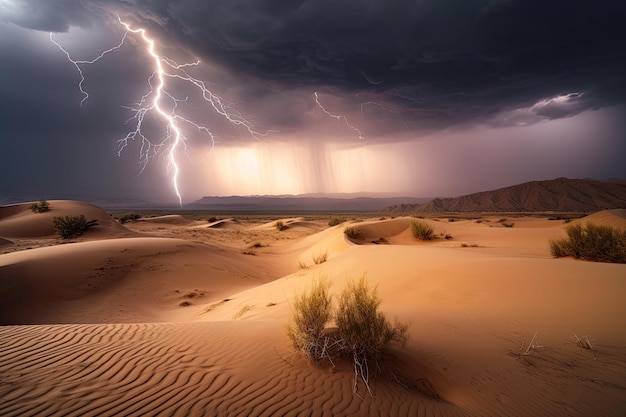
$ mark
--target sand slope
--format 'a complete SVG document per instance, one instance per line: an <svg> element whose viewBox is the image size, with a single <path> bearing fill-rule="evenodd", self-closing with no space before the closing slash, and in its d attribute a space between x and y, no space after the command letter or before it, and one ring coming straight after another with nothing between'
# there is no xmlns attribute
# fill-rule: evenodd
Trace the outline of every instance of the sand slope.
<svg viewBox="0 0 626 417"><path fill-rule="evenodd" d="M303 230L293 235L275 230L275 221L199 231L191 222L159 223L181 233L195 232L193 240L150 237L82 242L0 255L0 322L41 324L0 327L0 415L95 415L356 416L623 416L626 412L626 336L621 318L626 317L626 265L587 262L549 257L548 239L564 235L562 222L530 217L510 219L516 226L503 228L497 219L446 221L427 220L441 237L429 242L416 242L410 235L410 218L353 222L363 233L356 242L345 238L343 224L314 233L324 221L284 219ZM364 274L378 290L384 313L410 323L410 340L404 348L391 348L372 383L375 399L368 396L362 383L356 395L352 392L353 371L348 360L337 356L335 369L328 363L311 365L294 353L284 335L294 293L308 288L313 277L327 276L334 294L339 294L348 281ZM261 236L272 244L250 257L231 244L224 244L230 235L234 242ZM585 219L619 225L623 217L616 212L602 212ZM589 338L595 348L589 351L577 345L573 334ZM316 265L312 258L321 252L327 252L327 261ZM386 243L371 243L382 236Z"/></svg>

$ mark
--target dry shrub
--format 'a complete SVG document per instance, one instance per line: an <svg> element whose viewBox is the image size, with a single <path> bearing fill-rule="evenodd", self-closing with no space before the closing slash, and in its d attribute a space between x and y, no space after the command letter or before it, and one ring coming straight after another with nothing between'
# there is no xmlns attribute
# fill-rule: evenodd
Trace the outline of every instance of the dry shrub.
<svg viewBox="0 0 626 417"><path fill-rule="evenodd" d="M349 354L352 358L355 375L353 389L356 394L359 379L363 381L369 393L373 396L369 383L371 361L375 363L376 369L380 369L379 362L382 358L383 349L393 342L403 346L408 338L408 324L397 322L392 324L378 308L380 303L376 288L368 286L367 279L363 276L357 281L348 281L347 286L341 294L335 317L337 328L335 334L325 333L325 326L333 319L332 298L329 292L329 282L323 279L314 280L310 290L295 296L293 307L293 321L287 327L287 334L296 349L309 359L316 361L327 359L334 365L331 356L333 351L341 350Z"/></svg>
<svg viewBox="0 0 626 417"><path fill-rule="evenodd" d="M323 331L326 325L332 318L332 297L329 292L330 283L324 278L314 279L310 290L295 296L293 306L293 321L287 326L287 334L296 349L309 359L318 361L324 358L329 358L328 351L332 343L330 338L324 335Z"/></svg>
<svg viewBox="0 0 626 417"><path fill-rule="evenodd" d="M32 203L30 208L32 212L36 213L40 213L49 211L49 204L46 200L42 199L40 201L36 203Z"/></svg>
<svg viewBox="0 0 626 417"><path fill-rule="evenodd" d="M60 234L63 239L69 239L78 237L85 233L88 229L98 225L96 220L91 220L87 221L84 215L80 215L56 217L53 218L55 231Z"/></svg>
<svg viewBox="0 0 626 417"><path fill-rule="evenodd" d="M337 217L333 217L328 221L328 225L332 227L333 226L335 226L345 222L347 220L344 218Z"/></svg>
<svg viewBox="0 0 626 417"><path fill-rule="evenodd" d="M409 324L397 322L393 324L389 322L383 313L378 310L380 302L376 288L371 288L363 275L358 281L349 281L347 286L342 293L339 300L339 305L336 316L336 322L342 350L346 351L352 355L355 375L354 385L353 389L356 393L358 378L361 378L370 394L372 394L369 384L370 368L370 361L379 361L384 348L391 343L405 344L408 338L407 332Z"/></svg>
<svg viewBox="0 0 626 417"><path fill-rule="evenodd" d="M357 239L361 236L361 231L358 227L354 226L349 226L344 229L344 233L348 238L353 239Z"/></svg>
<svg viewBox="0 0 626 417"><path fill-rule="evenodd" d="M413 236L417 239L426 241L434 239L434 230L429 224L424 221L416 220L412 220L411 225L411 229Z"/></svg>
<svg viewBox="0 0 626 417"><path fill-rule="evenodd" d="M550 251L553 257L571 256L575 258L601 262L622 263L626 263L626 230L621 230L605 225L598 225L591 223L587 223L584 227L579 224L569 224L565 229L568 238L554 240L550 241Z"/></svg>

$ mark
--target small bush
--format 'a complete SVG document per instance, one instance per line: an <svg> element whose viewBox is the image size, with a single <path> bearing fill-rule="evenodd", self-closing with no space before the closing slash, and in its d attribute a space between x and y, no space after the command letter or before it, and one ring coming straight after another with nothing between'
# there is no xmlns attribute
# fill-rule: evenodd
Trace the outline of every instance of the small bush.
<svg viewBox="0 0 626 417"><path fill-rule="evenodd" d="M46 200L42 199L39 202L31 204L30 210L35 213L40 213L49 211L49 204Z"/></svg>
<svg viewBox="0 0 626 417"><path fill-rule="evenodd" d="M142 217L141 216L141 215L137 213L128 213L130 214L125 214L120 217L119 222L122 224L126 223L130 221L135 221Z"/></svg>
<svg viewBox="0 0 626 417"><path fill-rule="evenodd" d="M208 223L213 223L217 221L218 219L219 218L212 216L214 217L209 217L207 220Z"/></svg>
<svg viewBox="0 0 626 417"><path fill-rule="evenodd" d="M371 360L377 361L381 358L382 350L391 343L405 344L408 338L407 331L409 326L404 323L391 324L382 312L378 311L380 302L376 288L370 288L364 275L357 282L350 281L340 296L338 309L336 315L336 322L341 343L341 348L352 355L355 374L361 377L370 393L369 382L369 364ZM357 382L355 377L354 391L356 392Z"/></svg>
<svg viewBox="0 0 626 417"><path fill-rule="evenodd" d="M502 226L506 228L510 228L514 227L515 223L511 222L502 222Z"/></svg>
<svg viewBox="0 0 626 417"><path fill-rule="evenodd" d="M344 229L344 233L348 238L353 239L358 239L360 236L361 232L359 228L355 226L349 226Z"/></svg>
<svg viewBox="0 0 626 417"><path fill-rule="evenodd" d="M333 226L335 226L345 222L346 220L345 218L333 217L328 221L328 225L332 227Z"/></svg>
<svg viewBox="0 0 626 417"><path fill-rule="evenodd" d="M83 234L90 228L97 226L97 220L93 220L87 221L84 215L56 217L53 218L55 231L60 234L62 239L70 239L81 236Z"/></svg>
<svg viewBox="0 0 626 417"><path fill-rule="evenodd" d="M296 349L309 359L316 361L320 360L328 356L328 350L332 344L330 338L324 335L324 331L326 324L332 319L332 297L329 293L330 283L326 280L322 278L313 281L311 289L303 294L296 295L293 304L293 321L287 326L287 334Z"/></svg>
<svg viewBox="0 0 626 417"><path fill-rule="evenodd" d="M565 229L568 236L567 238L550 241L550 251L553 257L573 256L575 258L601 262L622 263L626 263L626 230L621 230L605 225L596 225L592 223L587 223L584 227L579 224L569 224Z"/></svg>
<svg viewBox="0 0 626 417"><path fill-rule="evenodd" d="M411 223L411 229L413 236L417 239L426 241L434 239L434 231L432 227L427 223L423 221L417 220L413 220Z"/></svg>
<svg viewBox="0 0 626 417"><path fill-rule="evenodd" d="M287 226L286 226L282 220L278 220L277 222L276 220L275 226L278 231L283 231L287 229L289 227Z"/></svg>

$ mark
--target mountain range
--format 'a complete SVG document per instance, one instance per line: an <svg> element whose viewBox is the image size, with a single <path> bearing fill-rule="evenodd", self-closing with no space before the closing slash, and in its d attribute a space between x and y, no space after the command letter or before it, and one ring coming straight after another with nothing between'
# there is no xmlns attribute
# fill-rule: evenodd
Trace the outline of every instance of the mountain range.
<svg viewBox="0 0 626 417"><path fill-rule="evenodd" d="M436 198L428 202L420 204L409 204L392 205L382 211L389 213L404 213L415 212L426 213L449 212L543 212L550 211L573 212L592 212L605 209L626 208L626 181L620 180L599 181L591 179L578 179L558 178L553 180L533 181L490 191L480 192L453 198Z"/></svg>

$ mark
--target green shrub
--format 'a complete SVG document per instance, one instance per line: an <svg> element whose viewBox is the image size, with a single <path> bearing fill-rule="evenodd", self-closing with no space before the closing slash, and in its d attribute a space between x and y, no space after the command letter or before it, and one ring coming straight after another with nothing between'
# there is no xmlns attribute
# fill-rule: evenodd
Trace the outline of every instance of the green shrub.
<svg viewBox="0 0 626 417"><path fill-rule="evenodd" d="M360 237L361 231L358 227L354 226L349 226L344 229L344 233L348 238L353 239L357 239Z"/></svg>
<svg viewBox="0 0 626 417"><path fill-rule="evenodd" d="M31 204L30 210L35 213L40 213L49 211L49 204L46 200L42 199L39 202Z"/></svg>
<svg viewBox="0 0 626 417"><path fill-rule="evenodd" d="M565 229L568 238L559 239L550 241L550 251L553 257L571 256L575 258L601 262L626 263L626 230L617 229L610 226L587 223L584 227L579 224L569 224Z"/></svg>
<svg viewBox="0 0 626 417"><path fill-rule="evenodd" d="M120 217L119 222L122 224L126 223L130 221L134 221L138 220L141 216L140 214L136 213L128 213L130 214L125 214Z"/></svg>
<svg viewBox="0 0 626 417"><path fill-rule="evenodd" d="M352 357L355 374L361 377L371 395L372 394L369 386L370 366L370 360L378 361L381 357L382 351L388 344L393 343L404 345L408 338L407 332L408 324L398 322L391 324L382 312L378 311L380 302L376 288L370 288L365 277L363 275L357 282L349 281L347 286L341 294L336 315L336 322L342 350L347 351ZM356 393L357 381L355 377L353 389Z"/></svg>
<svg viewBox="0 0 626 417"><path fill-rule="evenodd" d="M332 297L329 293L330 283L326 280L322 278L314 280L310 290L301 294L295 296L293 307L293 321L287 326L287 334L296 349L309 359L316 361L329 357L329 350L333 343L329 337L324 335L324 331L326 324L332 319Z"/></svg>
<svg viewBox="0 0 626 417"><path fill-rule="evenodd" d="M93 220L87 221L84 215L75 215L73 216L54 217L53 219L55 231L60 234L62 239L70 239L81 236L84 233L91 227L97 226L97 220Z"/></svg>
<svg viewBox="0 0 626 417"><path fill-rule="evenodd" d="M345 222L346 220L345 218L333 217L328 221L328 225L332 227Z"/></svg>
<svg viewBox="0 0 626 417"><path fill-rule="evenodd" d="M434 239L434 230L429 224L424 221L416 220L412 220L411 225L411 229L413 236L417 239L426 241Z"/></svg>

